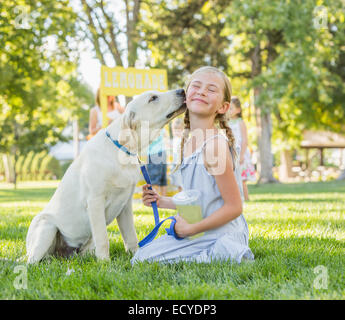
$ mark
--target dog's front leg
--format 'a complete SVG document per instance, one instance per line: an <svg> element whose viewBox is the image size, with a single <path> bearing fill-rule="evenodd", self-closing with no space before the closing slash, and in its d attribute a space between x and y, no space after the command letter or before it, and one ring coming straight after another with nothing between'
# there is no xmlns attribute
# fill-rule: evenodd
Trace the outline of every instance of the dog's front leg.
<svg viewBox="0 0 345 320"><path fill-rule="evenodd" d="M109 259L109 241L107 233L106 223L105 216L105 200L103 196L93 197L87 200L88 206L88 214L90 222L92 235L94 241L95 247L95 253L97 258L102 259Z"/></svg>
<svg viewBox="0 0 345 320"><path fill-rule="evenodd" d="M123 239L126 251L131 251L129 252L135 253L138 247L138 242L136 232L134 225L133 213L132 208L132 200L129 200L125 207L117 218L117 222Z"/></svg>

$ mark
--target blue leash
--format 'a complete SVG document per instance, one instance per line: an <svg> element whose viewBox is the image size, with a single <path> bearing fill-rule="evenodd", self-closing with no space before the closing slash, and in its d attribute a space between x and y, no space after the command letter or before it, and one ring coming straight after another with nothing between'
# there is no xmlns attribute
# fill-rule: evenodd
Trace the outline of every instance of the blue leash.
<svg viewBox="0 0 345 320"><path fill-rule="evenodd" d="M176 221L175 217L171 216L161 221L159 221L159 215L156 201L152 202L151 203L153 209L155 222L155 226L151 232L143 239L138 243L139 247L142 247L153 240L156 236L162 224L167 220L172 220L169 228L166 228L167 234L172 236L176 239L178 240L182 240L183 238L178 237L176 233L175 232L174 228ZM151 181L149 176L145 165L141 165L141 170L147 184L151 185ZM152 190L152 187L150 185L149 190Z"/></svg>
<svg viewBox="0 0 345 320"><path fill-rule="evenodd" d="M167 234L173 236L178 240L182 240L183 238L178 237L175 232L174 228L176 221L175 217L171 216L159 222L159 215L156 201L151 203L153 209L155 222L155 226L151 232L142 240L138 243L139 247L142 247L153 240L156 236L162 224L167 220L172 220L169 228L166 228ZM105 132L107 137L112 141L114 145L127 154L131 156L136 156L136 154L131 153L127 148L120 144L118 140L112 139L107 129ZM147 184L151 185L151 181L149 176L145 165L141 165L141 169L143 175ZM140 164L142 163L138 156L138 160ZM152 186L148 188L152 191Z"/></svg>

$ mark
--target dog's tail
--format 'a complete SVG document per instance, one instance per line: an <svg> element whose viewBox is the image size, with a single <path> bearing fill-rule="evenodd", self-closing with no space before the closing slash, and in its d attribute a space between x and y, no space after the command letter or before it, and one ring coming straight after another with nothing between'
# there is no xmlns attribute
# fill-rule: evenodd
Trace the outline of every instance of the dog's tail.
<svg viewBox="0 0 345 320"><path fill-rule="evenodd" d="M40 213L33 219L28 230L26 241L27 263L35 263L40 261L48 255L54 252L56 243L56 235L58 230L56 226L53 222L49 214L44 213Z"/></svg>

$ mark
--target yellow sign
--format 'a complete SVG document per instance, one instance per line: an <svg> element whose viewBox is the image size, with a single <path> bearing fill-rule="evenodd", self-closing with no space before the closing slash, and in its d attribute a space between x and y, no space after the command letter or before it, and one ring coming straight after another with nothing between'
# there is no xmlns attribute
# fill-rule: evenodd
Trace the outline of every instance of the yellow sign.
<svg viewBox="0 0 345 320"><path fill-rule="evenodd" d="M107 110L107 96L115 96L119 95L132 96L140 94L146 91L152 90L165 92L168 88L167 77L167 71L162 69L142 69L118 67L110 68L105 66L101 66L101 77L100 96L100 100L103 118L103 127L106 127L108 123Z"/></svg>

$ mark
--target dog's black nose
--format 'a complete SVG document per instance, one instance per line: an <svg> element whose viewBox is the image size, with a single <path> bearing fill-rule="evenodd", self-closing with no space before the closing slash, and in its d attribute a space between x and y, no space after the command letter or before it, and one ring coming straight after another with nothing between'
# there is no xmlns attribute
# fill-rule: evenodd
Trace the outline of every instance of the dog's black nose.
<svg viewBox="0 0 345 320"><path fill-rule="evenodd" d="M185 97L185 90L183 89L177 89L176 91L176 95L179 96Z"/></svg>

